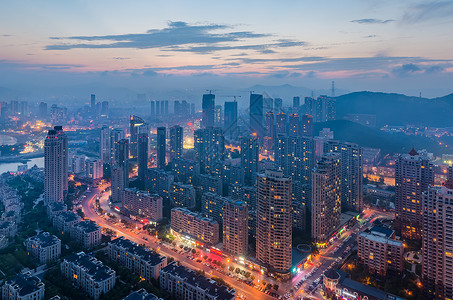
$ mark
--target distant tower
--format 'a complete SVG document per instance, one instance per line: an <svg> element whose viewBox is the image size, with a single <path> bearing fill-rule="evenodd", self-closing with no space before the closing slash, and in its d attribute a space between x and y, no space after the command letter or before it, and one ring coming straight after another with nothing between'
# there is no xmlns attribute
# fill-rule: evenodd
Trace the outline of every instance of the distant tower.
<svg viewBox="0 0 453 300"><path fill-rule="evenodd" d="M122 186L123 188L127 188L129 184L129 140L125 139L121 139L116 145L116 149L115 153L116 161L119 167L122 168L122 175L123 181L124 181Z"/></svg>
<svg viewBox="0 0 453 300"><path fill-rule="evenodd" d="M256 173L258 172L259 154L259 146L258 139L256 135L246 136L241 138L241 166L245 173L245 180L247 185L253 185L256 177Z"/></svg>
<svg viewBox="0 0 453 300"><path fill-rule="evenodd" d="M96 102L96 98L95 94L91 94L91 104L90 102L91 106L91 109L94 110Z"/></svg>
<svg viewBox="0 0 453 300"><path fill-rule="evenodd" d="M203 128L210 127L214 126L215 114L215 95L210 93L208 94L204 94L202 100L202 126Z"/></svg>
<svg viewBox="0 0 453 300"><path fill-rule="evenodd" d="M157 168L162 169L165 167L166 161L166 127L158 127L157 130Z"/></svg>
<svg viewBox="0 0 453 300"><path fill-rule="evenodd" d="M67 138L61 126L55 126L53 130L49 130L46 138L44 142L45 186L44 200L45 204L49 204L53 202L62 202L67 191L68 185L68 156L67 158L68 146Z"/></svg>
<svg viewBox="0 0 453 300"><path fill-rule="evenodd" d="M110 161L111 156L110 139L111 134L110 129L107 125L103 125L100 131L100 142L99 146L100 154L100 158L103 162L104 163L109 163Z"/></svg>
<svg viewBox="0 0 453 300"><path fill-rule="evenodd" d="M176 125L170 128L170 158L172 162L174 158L179 158L182 156L183 148L183 127Z"/></svg>
<svg viewBox="0 0 453 300"><path fill-rule="evenodd" d="M331 92L331 97L335 97L335 83L336 82L332 81Z"/></svg>
<svg viewBox="0 0 453 300"><path fill-rule="evenodd" d="M145 182L145 177L146 171L148 168L148 150L149 138L147 133L143 133L139 134L137 143L138 145L138 154L137 158L138 162L138 177L141 182Z"/></svg>
<svg viewBox="0 0 453 300"><path fill-rule="evenodd" d="M136 161L138 153L137 146L138 136L140 133L144 133L147 132L147 127L143 119L137 116L133 115L134 116L130 116L130 158Z"/></svg>

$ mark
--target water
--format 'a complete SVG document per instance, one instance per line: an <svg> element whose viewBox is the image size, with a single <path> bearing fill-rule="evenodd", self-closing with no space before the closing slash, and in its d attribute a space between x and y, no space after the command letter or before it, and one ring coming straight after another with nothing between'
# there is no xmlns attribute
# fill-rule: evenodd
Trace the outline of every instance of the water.
<svg viewBox="0 0 453 300"><path fill-rule="evenodd" d="M11 163L0 163L0 174L4 173L5 172L15 172L17 171L17 167L23 164L20 162L15 162ZM34 158L29 160L27 163L28 168L34 167L35 163L38 167L43 168L44 166L44 157L37 157L39 158Z"/></svg>
<svg viewBox="0 0 453 300"><path fill-rule="evenodd" d="M0 146L7 145L13 145L17 143L17 139L13 137L6 135L0 134Z"/></svg>

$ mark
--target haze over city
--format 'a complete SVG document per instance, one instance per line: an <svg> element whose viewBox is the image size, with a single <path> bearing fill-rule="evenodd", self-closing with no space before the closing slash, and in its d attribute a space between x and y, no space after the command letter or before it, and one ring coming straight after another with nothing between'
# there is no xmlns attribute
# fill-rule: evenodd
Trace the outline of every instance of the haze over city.
<svg viewBox="0 0 453 300"><path fill-rule="evenodd" d="M453 1L235 1L48 1L4 1L0 3L0 300L256 300L453 300Z"/></svg>
<svg viewBox="0 0 453 300"><path fill-rule="evenodd" d="M438 97L451 93L453 37L451 31L446 29L452 25L453 5L450 1L329 1L316 2L292 1L282 3L273 1L231 1L218 3L205 1L178 2L120 1L80 1L76 2L48 1L8 1L1 3L0 94L10 97L49 96L64 98L72 97L81 102L87 93L96 93L114 100L125 98L133 99L136 93L148 92L151 96L174 97L171 92L175 90L191 98L193 90L217 89L225 91L244 90L256 84L267 86L287 84L312 90L330 90L330 81L336 80L339 93L367 90L402 93L415 96Z"/></svg>

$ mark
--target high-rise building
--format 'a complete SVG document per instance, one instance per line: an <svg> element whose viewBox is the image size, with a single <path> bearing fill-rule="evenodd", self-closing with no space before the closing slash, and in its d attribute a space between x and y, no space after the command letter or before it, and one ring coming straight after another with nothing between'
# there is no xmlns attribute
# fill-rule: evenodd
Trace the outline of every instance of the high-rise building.
<svg viewBox="0 0 453 300"><path fill-rule="evenodd" d="M269 111L273 111L274 109L274 102L273 98L265 97L267 98L263 98L263 109L265 112Z"/></svg>
<svg viewBox="0 0 453 300"><path fill-rule="evenodd" d="M281 112L276 115L276 134L286 134L287 132L287 115L283 112Z"/></svg>
<svg viewBox="0 0 453 300"><path fill-rule="evenodd" d="M234 201L230 199L226 201L223 207L223 250L234 255L239 256L244 256L247 254L248 246L248 212L247 205L240 201Z"/></svg>
<svg viewBox="0 0 453 300"><path fill-rule="evenodd" d="M110 161L111 163L116 162L115 153L117 146L117 144L120 140L125 138L124 130L120 128L115 128L111 130L110 139Z"/></svg>
<svg viewBox="0 0 453 300"><path fill-rule="evenodd" d="M343 206L349 210L353 210L361 213L363 209L363 164L362 160L363 154L363 148L354 143L346 142L342 143L336 140L329 140L324 143L324 153L333 152L340 153L341 157L341 197Z"/></svg>
<svg viewBox="0 0 453 300"><path fill-rule="evenodd" d="M155 113L156 115L160 115L161 111L160 113L160 101L156 100L155 103L156 107L155 105Z"/></svg>
<svg viewBox="0 0 453 300"><path fill-rule="evenodd" d="M150 114L151 116L155 116L156 114L155 105L155 101L150 101Z"/></svg>
<svg viewBox="0 0 453 300"><path fill-rule="evenodd" d="M235 101L227 101L225 102L224 113L224 130L225 134L228 138L232 139L236 138L238 134L237 121L238 117L237 102Z"/></svg>
<svg viewBox="0 0 453 300"><path fill-rule="evenodd" d="M176 125L170 128L170 161L172 162L175 158L179 158L182 156L183 150L183 127Z"/></svg>
<svg viewBox="0 0 453 300"><path fill-rule="evenodd" d="M138 153L138 149L137 145L138 141L138 135L141 133L147 133L147 126L142 118L141 118L137 116L134 115L130 116L130 147L129 145L130 151L130 159L135 160L133 161L137 160Z"/></svg>
<svg viewBox="0 0 453 300"><path fill-rule="evenodd" d="M274 115L273 111L268 111L266 114L266 136L271 138L271 142L275 141L274 140Z"/></svg>
<svg viewBox="0 0 453 300"><path fill-rule="evenodd" d="M257 218L256 241L256 257L259 261L267 266L271 272L276 272L279 276L288 277L292 262L292 224L291 201L291 178L284 176L283 172L279 171L266 170L265 173L258 174L257 179Z"/></svg>
<svg viewBox="0 0 453 300"><path fill-rule="evenodd" d="M121 169L122 167L123 177L123 188L127 188L129 185L129 141L126 139L122 139L117 143L116 148L115 154L116 160L116 162Z"/></svg>
<svg viewBox="0 0 453 300"><path fill-rule="evenodd" d="M62 170L63 184L63 193L64 197L66 197L68 190L68 180L69 158L68 138L64 131L62 126L54 126L54 130L55 130L62 141L62 146L63 150L62 151L63 156L62 159L62 165L60 166Z"/></svg>
<svg viewBox="0 0 453 300"><path fill-rule="evenodd" d="M299 109L300 107L300 97L298 96L294 96L293 99L293 108L295 108Z"/></svg>
<svg viewBox="0 0 453 300"><path fill-rule="evenodd" d="M260 136L260 138L264 136L264 123L263 100L263 95L259 94L250 94L250 129L251 133L256 133L259 138Z"/></svg>
<svg viewBox="0 0 453 300"><path fill-rule="evenodd" d="M47 103L43 102L42 101L39 105L39 117L44 119L47 118Z"/></svg>
<svg viewBox="0 0 453 300"><path fill-rule="evenodd" d="M336 232L341 223L341 157L339 153L327 153L319 160L312 174L312 239L321 247L326 246L330 241L332 234Z"/></svg>
<svg viewBox="0 0 453 300"><path fill-rule="evenodd" d="M313 137L313 118L311 115L305 114L306 115L302 115L301 126L300 131L301 129L301 135L304 136Z"/></svg>
<svg viewBox="0 0 453 300"><path fill-rule="evenodd" d="M283 100L280 98L275 98L274 101L274 110L278 113L282 112L283 104Z"/></svg>
<svg viewBox="0 0 453 300"><path fill-rule="evenodd" d="M157 168L161 169L165 168L166 164L166 127L158 127L157 130Z"/></svg>
<svg viewBox="0 0 453 300"><path fill-rule="evenodd" d="M403 272L403 264L404 260L403 257L404 251L403 242L395 239L395 233L394 231L384 227L379 227L375 226L360 233L357 237L358 252L357 253L359 260L362 264L366 265L370 273L376 273L381 276L386 276L388 272L399 273Z"/></svg>
<svg viewBox="0 0 453 300"><path fill-rule="evenodd" d="M137 158L138 164L138 178L142 183L145 181L145 177L146 171L148 168L148 156L149 138L147 133L140 133L138 137L138 154Z"/></svg>
<svg viewBox="0 0 453 300"><path fill-rule="evenodd" d="M190 184L184 184L180 182L175 182L172 186L169 193L170 203L171 201L172 206L177 207L183 207L187 208L192 209L194 208L196 204L195 191L194 187Z"/></svg>
<svg viewBox="0 0 453 300"><path fill-rule="evenodd" d="M210 93L211 94L204 94L202 100L202 128L205 128L214 126L215 122L215 95Z"/></svg>
<svg viewBox="0 0 453 300"><path fill-rule="evenodd" d="M313 139L306 137L290 136L282 134L277 136L275 155L276 164L283 172L286 176L290 176L294 180L303 183L311 183L311 173L315 162L314 155L314 146Z"/></svg>
<svg viewBox="0 0 453 300"><path fill-rule="evenodd" d="M45 204L49 204L53 202L62 202L67 192L68 186L68 143L66 134L63 131L61 126L55 126L54 129L48 131L48 134L44 142L44 165L45 179L44 200Z"/></svg>
<svg viewBox="0 0 453 300"><path fill-rule="evenodd" d="M299 136L300 132L299 125L300 127L299 120L299 115L296 113L294 113L289 115L289 119L288 134L294 136Z"/></svg>
<svg viewBox="0 0 453 300"><path fill-rule="evenodd" d="M103 164L101 160L99 159L88 159L87 161L86 159L85 173L85 177L90 179L93 180L98 180L102 178L103 176Z"/></svg>
<svg viewBox="0 0 453 300"><path fill-rule="evenodd" d="M215 106L214 115L214 126L221 127L222 125L222 107L221 105L217 105Z"/></svg>
<svg viewBox="0 0 453 300"><path fill-rule="evenodd" d="M109 163L110 161L111 153L110 136L111 134L109 126L103 125L100 131L100 145L99 143L100 158L103 162L104 163Z"/></svg>
<svg viewBox="0 0 453 300"><path fill-rule="evenodd" d="M95 94L91 94L91 101L90 105L92 112L94 112L96 103L96 98Z"/></svg>
<svg viewBox="0 0 453 300"><path fill-rule="evenodd" d="M101 115L104 116L108 116L109 112L109 102L107 101L103 101L101 104Z"/></svg>
<svg viewBox="0 0 453 300"><path fill-rule="evenodd" d="M336 99L330 97L324 96L320 96L316 99L310 97L306 97L304 107L305 113L313 116L313 122L324 122L336 119Z"/></svg>
<svg viewBox="0 0 453 300"><path fill-rule="evenodd" d="M422 207L422 193L426 191L430 185L434 184L434 168L428 153L424 150L418 152L413 148L408 154L404 154L399 156L396 161L395 176L395 198L396 224L397 230L401 232L402 237L410 239L420 239L421 235L423 214Z"/></svg>
<svg viewBox="0 0 453 300"><path fill-rule="evenodd" d="M452 239L453 233L453 179L448 179L443 186L430 186L424 194L422 208L423 215L422 254L422 282L425 299L453 299L453 243Z"/></svg>
<svg viewBox="0 0 453 300"><path fill-rule="evenodd" d="M245 173L245 181L246 185L253 185L256 177L256 173L258 172L259 156L259 146L258 139L256 135L246 136L241 138L241 166Z"/></svg>
<svg viewBox="0 0 453 300"><path fill-rule="evenodd" d="M113 203L117 203L121 202L121 193L124 188L125 188L124 183L124 171L122 167L120 167L116 164L111 167L111 202Z"/></svg>
<svg viewBox="0 0 453 300"><path fill-rule="evenodd" d="M195 130L194 135L194 147L196 155L196 159L200 164L200 170L204 173L210 173L214 168L214 164L224 160L225 152L225 147L224 134L222 129L217 127L210 127L208 128Z"/></svg>
<svg viewBox="0 0 453 300"><path fill-rule="evenodd" d="M167 115L169 114L169 101L167 100L165 100L164 110L164 114Z"/></svg>

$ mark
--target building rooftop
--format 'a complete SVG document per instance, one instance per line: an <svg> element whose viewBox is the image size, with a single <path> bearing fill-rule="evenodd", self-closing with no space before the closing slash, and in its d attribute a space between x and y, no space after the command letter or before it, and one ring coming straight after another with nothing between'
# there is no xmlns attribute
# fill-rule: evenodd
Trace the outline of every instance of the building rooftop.
<svg viewBox="0 0 453 300"><path fill-rule="evenodd" d="M159 300L162 298L159 298L153 294L149 293L144 289L140 289L140 290L133 292L123 299L124 300Z"/></svg>
<svg viewBox="0 0 453 300"><path fill-rule="evenodd" d="M51 204L50 202L50 206L49 204L51 210L54 211L66 210L67 208L66 204L65 204L62 202L52 202Z"/></svg>
<svg viewBox="0 0 453 300"><path fill-rule="evenodd" d="M88 220L80 222L74 227L77 227L82 228L85 233L95 232L96 231L100 230L100 228L95 222Z"/></svg>
<svg viewBox="0 0 453 300"><path fill-rule="evenodd" d="M40 244L41 247L46 247L51 246L57 244L60 240L54 235L50 235L50 233L48 232L42 232L44 233L40 233L35 236L28 238L31 240L36 242Z"/></svg>
<svg viewBox="0 0 453 300"><path fill-rule="evenodd" d="M80 216L79 216L75 213L71 211L66 211L68 212L64 212L58 215L59 218L63 218L64 220L64 222L70 222L78 220L80 220Z"/></svg>
<svg viewBox="0 0 453 300"><path fill-rule="evenodd" d="M235 298L236 291L228 288L223 285L218 285L215 281L211 280L204 276L196 274L195 271L189 269L183 266L175 264L177 262L173 262L161 270L161 272L169 273L184 280L186 284L198 287L201 289L206 291L206 293L214 297L218 300L230 300Z"/></svg>
<svg viewBox="0 0 453 300"><path fill-rule="evenodd" d="M135 255L141 258L149 263L149 264L154 266L159 264L163 261L164 261L166 257L158 254L142 246L138 246L136 243L124 238L125 237L120 237L108 243L125 249L126 249L126 251Z"/></svg>
<svg viewBox="0 0 453 300"><path fill-rule="evenodd" d="M39 278L35 276L31 276L31 275L27 273L25 274L19 274L15 277L7 282L7 284L12 285L16 287L16 289L19 289L19 295L21 296L25 296L38 290L39 290L42 284L40 279Z"/></svg>
<svg viewBox="0 0 453 300"><path fill-rule="evenodd" d="M115 275L115 271L104 265L99 261L95 258L82 252L72 254L64 259L66 261L73 264L85 269L87 274L88 274L93 278L95 282L101 282Z"/></svg>
<svg viewBox="0 0 453 300"><path fill-rule="evenodd" d="M11 224L11 222L7 221L3 221L2 223L0 220L0 229L4 229L9 227Z"/></svg>
<svg viewBox="0 0 453 300"><path fill-rule="evenodd" d="M384 236L388 238L389 238L393 235L394 231L388 228L383 227L379 226L375 226L371 228L370 231L372 234Z"/></svg>

